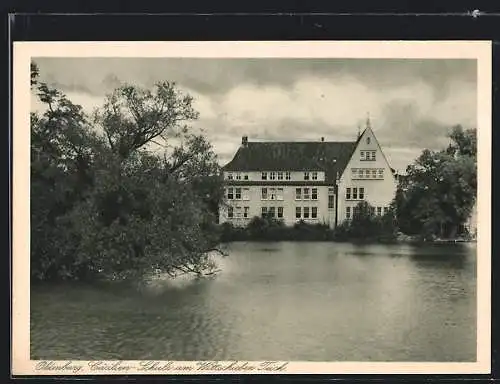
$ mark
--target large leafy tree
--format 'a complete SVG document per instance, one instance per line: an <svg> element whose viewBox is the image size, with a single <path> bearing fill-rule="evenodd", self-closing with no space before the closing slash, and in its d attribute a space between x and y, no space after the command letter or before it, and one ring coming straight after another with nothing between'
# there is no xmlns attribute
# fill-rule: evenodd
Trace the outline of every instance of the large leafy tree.
<svg viewBox="0 0 500 384"><path fill-rule="evenodd" d="M74 105L61 93L38 81L38 69L32 65L32 86L48 109L41 115L32 113L32 276L39 279L62 278L88 278L98 276L123 277L161 271L174 275L189 272L200 274L214 269L207 252L217 250L218 234L215 228L217 208L222 196L222 186L219 169L212 147L203 136L194 134L187 124L199 117L192 107L192 99L178 90L174 83L159 82L152 91L125 84L108 95L103 106L88 118L79 106Z"/></svg>
<svg viewBox="0 0 500 384"><path fill-rule="evenodd" d="M398 222L402 231L408 234L420 234L424 236L436 236L445 237L454 236L459 228L469 217L476 200L477 180L477 145L475 129L464 130L461 126L455 126L449 136L451 141L447 149L439 151L424 150L414 163L407 168L407 176L401 181L396 194L396 201Z"/></svg>

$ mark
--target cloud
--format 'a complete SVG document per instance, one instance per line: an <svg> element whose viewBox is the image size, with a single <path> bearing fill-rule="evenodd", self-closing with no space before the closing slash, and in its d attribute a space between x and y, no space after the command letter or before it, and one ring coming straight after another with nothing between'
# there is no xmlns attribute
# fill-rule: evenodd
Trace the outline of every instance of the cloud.
<svg viewBox="0 0 500 384"><path fill-rule="evenodd" d="M446 144L448 131L455 123L475 128L477 116L476 63L472 60L340 59L257 59L115 58L37 58L41 78L66 93L73 102L81 105L89 112L104 101L104 96L123 81L142 87L151 87L156 81L167 80L176 82L181 89L194 97L194 108L200 112L200 119L192 124L197 128L203 129L214 146L222 162L230 160L240 143L241 135L248 135L250 139L286 140L318 140L321 136L328 140L355 140L358 125L364 126L369 111L374 131L394 166L404 168L424 148L437 149Z"/></svg>

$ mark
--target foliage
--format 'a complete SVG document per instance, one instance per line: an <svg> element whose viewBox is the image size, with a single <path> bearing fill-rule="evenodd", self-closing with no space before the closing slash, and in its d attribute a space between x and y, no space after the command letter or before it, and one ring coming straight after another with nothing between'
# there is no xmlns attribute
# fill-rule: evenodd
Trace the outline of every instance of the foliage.
<svg viewBox="0 0 500 384"><path fill-rule="evenodd" d="M464 223L470 215L476 199L477 181L477 152L476 129L464 130L459 126L455 126L450 135L451 142L447 149L439 151L424 150L417 160L407 168L407 175L399 184L394 203L397 208L397 219L402 232L410 235L419 234L426 238L438 236L443 237L454 237L460 225Z"/></svg>
<svg viewBox="0 0 500 384"><path fill-rule="evenodd" d="M126 85L121 86L108 96L104 104L89 117L84 114L81 107L73 104L60 92L38 81L38 68L33 63L31 83L40 100L47 108L43 114L31 113L32 152L31 177L31 241L32 279L86 279L101 276L119 278L142 275L155 271L171 274L212 272L213 266L207 254L217 248L219 232L215 231L217 210L223 191L218 164L211 146L203 136L193 134L186 123L197 118L197 113L193 110L191 97L182 94L172 82L157 83L153 91Z"/></svg>

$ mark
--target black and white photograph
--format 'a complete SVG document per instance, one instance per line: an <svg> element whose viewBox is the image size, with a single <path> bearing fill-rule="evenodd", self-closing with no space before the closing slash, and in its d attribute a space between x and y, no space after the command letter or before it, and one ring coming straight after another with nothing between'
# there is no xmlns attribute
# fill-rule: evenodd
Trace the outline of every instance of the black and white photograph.
<svg viewBox="0 0 500 384"><path fill-rule="evenodd" d="M13 264L26 278L13 283L21 301L14 305L15 335L23 335L17 357L36 374L215 373L228 370L243 373L301 372L300 365L320 364L331 373L344 368L362 371L365 363L375 373L377 363L401 364L421 373L435 369L478 372L489 367L489 270L489 155L482 148L491 136L490 87L489 44L468 42L452 44L407 42L380 50L377 42L366 43L366 49L318 42L250 44L242 43L205 43L184 45L176 56L174 42L169 46L147 47L141 55L141 43L133 43L128 51L108 43L95 43L95 51L67 43L67 50L36 46L22 55L25 74L19 75L26 98L17 132L24 132L24 149L15 152L14 171L24 167L17 179L30 203L13 214L27 221Z"/></svg>

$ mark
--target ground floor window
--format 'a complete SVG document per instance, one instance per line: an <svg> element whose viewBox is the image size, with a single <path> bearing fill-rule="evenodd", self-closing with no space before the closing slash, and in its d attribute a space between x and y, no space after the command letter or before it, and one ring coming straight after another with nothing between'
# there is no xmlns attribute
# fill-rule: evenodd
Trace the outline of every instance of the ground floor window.
<svg viewBox="0 0 500 384"><path fill-rule="evenodd" d="M231 206L229 206L228 209L228 218L233 218L234 216L234 208Z"/></svg>
<svg viewBox="0 0 500 384"><path fill-rule="evenodd" d="M278 213L277 214L278 218L283 218L283 207L278 207L278 211L277 211Z"/></svg>

